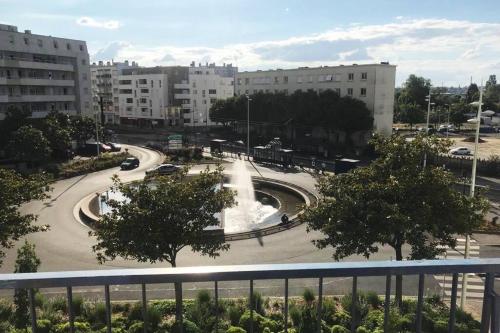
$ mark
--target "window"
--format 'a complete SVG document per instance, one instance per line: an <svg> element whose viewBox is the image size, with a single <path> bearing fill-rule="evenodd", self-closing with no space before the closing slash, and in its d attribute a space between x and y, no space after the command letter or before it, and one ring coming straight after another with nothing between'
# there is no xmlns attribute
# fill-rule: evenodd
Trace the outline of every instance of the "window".
<svg viewBox="0 0 500 333"><path fill-rule="evenodd" d="M367 72L363 72L362 74L361 72L361 80L367 80Z"/></svg>
<svg viewBox="0 0 500 333"><path fill-rule="evenodd" d="M237 85L241 85L242 82L240 77L239 79L238 77L237 81Z"/></svg>
<svg viewBox="0 0 500 333"><path fill-rule="evenodd" d="M149 106L152 107L152 100L149 100Z"/></svg>
<svg viewBox="0 0 500 333"><path fill-rule="evenodd" d="M313 76L309 76L308 81L310 83L314 82L313 81Z"/></svg>
<svg viewBox="0 0 500 333"><path fill-rule="evenodd" d="M89 89L88 88L84 88L84 94L88 94L89 93ZM67 93L67 88L64 88L64 95L68 94Z"/></svg>
<svg viewBox="0 0 500 333"><path fill-rule="evenodd" d="M141 108L141 112L148 112L148 108Z"/></svg>
<svg viewBox="0 0 500 333"><path fill-rule="evenodd" d="M84 51L84 49L83 45L80 44L79 47L80 51Z"/></svg>
<svg viewBox="0 0 500 333"><path fill-rule="evenodd" d="M53 45L56 50L57 48L58 50L58 43L55 39L53 42Z"/></svg>
<svg viewBox="0 0 500 333"><path fill-rule="evenodd" d="M203 99L205 100L202 100L202 104L206 105L207 104L207 100Z"/></svg>
<svg viewBox="0 0 500 333"><path fill-rule="evenodd" d="M126 103L130 104L133 103L133 98L126 98Z"/></svg>
<svg viewBox="0 0 500 333"><path fill-rule="evenodd" d="M140 92L143 93L149 93L149 89L141 89Z"/></svg>
<svg viewBox="0 0 500 333"><path fill-rule="evenodd" d="M192 84L192 87L195 88L196 88L196 84L195 80Z"/></svg>
<svg viewBox="0 0 500 333"><path fill-rule="evenodd" d="M151 87L152 89L154 86L154 81L152 80L150 81Z"/></svg>
<svg viewBox="0 0 500 333"><path fill-rule="evenodd" d="M202 97L205 97L205 90L202 90Z"/></svg>
<svg viewBox="0 0 500 333"><path fill-rule="evenodd" d="M298 77L297 78L297 83L302 83L303 81L302 82L302 77L300 76Z"/></svg>
<svg viewBox="0 0 500 333"><path fill-rule="evenodd" d="M216 103L217 99L215 98L210 98L210 104L212 104Z"/></svg>
<svg viewBox="0 0 500 333"><path fill-rule="evenodd" d="M138 82L140 84L147 84L147 79L139 79Z"/></svg>
<svg viewBox="0 0 500 333"><path fill-rule="evenodd" d="M361 88L360 91L360 95L362 96L366 96L366 88Z"/></svg>
<svg viewBox="0 0 500 333"><path fill-rule="evenodd" d="M82 65L86 65L87 64L86 59L82 59L81 61Z"/></svg>
<svg viewBox="0 0 500 333"><path fill-rule="evenodd" d="M254 89L253 92L253 94L256 94L257 92L258 91Z"/></svg>
<svg viewBox="0 0 500 333"><path fill-rule="evenodd" d="M249 94L249 90L245 90L245 94L248 95Z"/></svg>
<svg viewBox="0 0 500 333"><path fill-rule="evenodd" d="M10 44L14 44L15 42L15 37L13 35L9 35L9 42Z"/></svg>
<svg viewBox="0 0 500 333"><path fill-rule="evenodd" d="M147 98L140 98L140 103L145 104L147 103Z"/></svg>
<svg viewBox="0 0 500 333"><path fill-rule="evenodd" d="M122 85L129 85L131 84L131 80L119 80L119 84Z"/></svg>
<svg viewBox="0 0 500 333"><path fill-rule="evenodd" d="M71 45L72 44L68 43L66 45L67 50L71 50Z"/></svg>
<svg viewBox="0 0 500 333"><path fill-rule="evenodd" d="M87 74L85 73L82 74L82 79L85 80L87 80Z"/></svg>
<svg viewBox="0 0 500 333"><path fill-rule="evenodd" d="M119 92L121 94L132 94L132 89L120 89Z"/></svg>
<svg viewBox="0 0 500 333"><path fill-rule="evenodd" d="M216 89L209 89L209 94L216 94Z"/></svg>
<svg viewBox="0 0 500 333"><path fill-rule="evenodd" d="M250 79L249 78L245 78L245 85L248 85L250 83Z"/></svg>
<svg viewBox="0 0 500 333"><path fill-rule="evenodd" d="M283 83L288 83L288 76L284 76L283 79Z"/></svg>
<svg viewBox="0 0 500 333"><path fill-rule="evenodd" d="M278 77L274 77L274 84L278 84L279 82L279 78Z"/></svg>
<svg viewBox="0 0 500 333"><path fill-rule="evenodd" d="M25 45L29 45L29 39L28 38L24 38L24 41Z"/></svg>
<svg viewBox="0 0 500 333"><path fill-rule="evenodd" d="M38 39L37 41L37 45L40 47L43 47L43 41L40 39Z"/></svg>
<svg viewBox="0 0 500 333"><path fill-rule="evenodd" d="M352 96L353 94L353 88L347 88L347 95Z"/></svg>
<svg viewBox="0 0 500 333"><path fill-rule="evenodd" d="M133 108L129 106L127 106L126 109L127 112L132 112Z"/></svg>
<svg viewBox="0 0 500 333"><path fill-rule="evenodd" d="M353 81L354 79L354 73L348 73L348 81Z"/></svg>
<svg viewBox="0 0 500 333"><path fill-rule="evenodd" d="M335 92L339 95L341 94L341 89L339 88L335 88Z"/></svg>
<svg viewBox="0 0 500 333"><path fill-rule="evenodd" d="M137 90L134 90L134 97L137 97Z"/></svg>
<svg viewBox="0 0 500 333"><path fill-rule="evenodd" d="M163 81L159 80L159 85L160 89L162 86L162 82Z"/></svg>

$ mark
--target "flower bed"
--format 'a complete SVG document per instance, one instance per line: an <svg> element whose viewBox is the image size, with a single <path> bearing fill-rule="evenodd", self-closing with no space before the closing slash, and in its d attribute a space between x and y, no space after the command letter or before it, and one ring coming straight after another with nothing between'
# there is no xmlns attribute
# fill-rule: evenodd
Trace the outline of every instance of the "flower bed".
<svg viewBox="0 0 500 333"><path fill-rule="evenodd" d="M250 313L247 299L221 299L217 309L209 291L200 291L195 300L187 300L183 302L185 319L183 324L185 333L215 332L220 333L244 333L249 331L250 323ZM254 302L253 325L255 333L275 333L284 331L283 298L263 298L258 294L254 294ZM39 333L61 333L68 332L68 313L65 298L45 299L38 293L36 298ZM288 333L305 333L316 332L317 318L317 301L315 296L310 290L306 290L302 298L290 298L289 305ZM352 297L348 295L343 297L323 297L321 331L331 333L350 333ZM383 332L384 310L382 301L375 293L360 293L356 307L356 333ZM106 311L103 303L94 301L84 301L79 297L73 297L73 309L75 317L75 327L77 332L94 333L106 332ZM140 303L112 303L112 333L143 333L142 308ZM175 321L175 302L171 300L149 302L148 309L149 332L165 333L178 331ZM423 332L435 333L448 332L449 307L437 297L425 298L423 310L422 325ZM416 309L416 300L404 299L401 309L391 308L389 320L389 332L410 332L415 331L414 325ZM0 332L25 333L24 329L14 329L12 321L13 306L4 300L0 305ZM465 333L479 333L479 323L469 314L457 309L456 318L456 332ZM218 324L215 317L219 318Z"/></svg>

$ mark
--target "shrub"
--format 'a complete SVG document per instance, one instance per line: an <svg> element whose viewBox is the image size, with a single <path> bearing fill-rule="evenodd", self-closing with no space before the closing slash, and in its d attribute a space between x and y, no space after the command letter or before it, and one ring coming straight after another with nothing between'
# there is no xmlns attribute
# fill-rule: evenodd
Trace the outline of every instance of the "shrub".
<svg viewBox="0 0 500 333"><path fill-rule="evenodd" d="M143 333L143 322L135 322L129 327L128 332L129 333Z"/></svg>
<svg viewBox="0 0 500 333"><path fill-rule="evenodd" d="M60 311L64 313L68 312L67 311L67 302L65 298L61 297L55 297L48 301L48 304L47 304L50 309L54 311Z"/></svg>
<svg viewBox="0 0 500 333"><path fill-rule="evenodd" d="M371 331L367 329L367 328L363 326L359 326L356 330L356 333L371 333Z"/></svg>
<svg viewBox="0 0 500 333"><path fill-rule="evenodd" d="M379 308L382 304L382 301L376 292L370 291L366 293L366 301L371 307L375 309Z"/></svg>
<svg viewBox="0 0 500 333"><path fill-rule="evenodd" d="M227 333L247 333L247 331L240 327L231 326L226 332Z"/></svg>
<svg viewBox="0 0 500 333"><path fill-rule="evenodd" d="M339 325L333 325L331 329L331 333L349 333L350 331L344 327Z"/></svg>
<svg viewBox="0 0 500 333"><path fill-rule="evenodd" d="M315 297L314 293L311 289L307 288L306 288L303 293L303 300L308 304L310 304L315 301Z"/></svg>
<svg viewBox="0 0 500 333"><path fill-rule="evenodd" d="M75 332L76 333L90 333L90 327L89 323L83 322L74 322ZM65 323L56 325L54 331L54 333L69 333L69 323L67 322Z"/></svg>
<svg viewBox="0 0 500 333"><path fill-rule="evenodd" d="M0 301L0 322L8 321L11 317L13 313L12 303L6 300L2 299Z"/></svg>
<svg viewBox="0 0 500 333"><path fill-rule="evenodd" d="M472 315L466 312L459 308L457 308L456 311L456 322L460 324L466 324L468 328L476 329L480 328L480 322L479 322L472 317Z"/></svg>
<svg viewBox="0 0 500 333"><path fill-rule="evenodd" d="M205 290L203 290L198 293L193 306L188 309L187 318L195 323L202 331L206 332L210 332L214 329L216 322L215 317L217 309L215 309L215 304L212 304L210 293Z"/></svg>
<svg viewBox="0 0 500 333"><path fill-rule="evenodd" d="M496 177L500 176L500 156L498 155L491 155L485 163L484 172L485 175L490 176Z"/></svg>
<svg viewBox="0 0 500 333"><path fill-rule="evenodd" d="M367 314L369 312L369 308L366 297L364 293L360 293L358 294L357 295L357 301L355 305L356 319L357 320L356 325L360 323ZM352 307L353 303L352 300L352 296L353 295L349 294L342 297L341 302L343 309L349 313L352 313Z"/></svg>
<svg viewBox="0 0 500 333"><path fill-rule="evenodd" d="M37 333L50 333L50 332L52 328L52 324L49 320L45 319L40 319L42 320L37 320Z"/></svg>
<svg viewBox="0 0 500 333"><path fill-rule="evenodd" d="M350 327L351 317L352 316L345 311L338 311L334 313L332 317L332 322L334 325L338 325L348 328L346 327Z"/></svg>
<svg viewBox="0 0 500 333"><path fill-rule="evenodd" d="M228 315L231 325L236 326L239 324L242 313L243 315L243 310L235 305L230 305L228 308L227 313L228 311Z"/></svg>
<svg viewBox="0 0 500 333"><path fill-rule="evenodd" d="M290 317L294 326L298 327L300 325L301 319L301 314L299 309L298 309L295 305L290 307L289 312Z"/></svg>
<svg viewBox="0 0 500 333"><path fill-rule="evenodd" d="M265 328L269 328L272 332L276 332L280 329L279 324L275 321L266 318L253 310L253 328L255 333L262 333ZM250 331L250 311L245 311L241 317L239 326L243 328L248 331Z"/></svg>
<svg viewBox="0 0 500 333"><path fill-rule="evenodd" d="M188 320L184 320L183 323L183 333L202 333L202 331L198 328L196 324ZM177 333L181 330L179 330L179 325L177 322L172 326L171 333Z"/></svg>
<svg viewBox="0 0 500 333"><path fill-rule="evenodd" d="M371 310L363 320L362 323L364 327L365 328L371 331L377 328L381 328L383 327L384 319L384 314L382 311L378 310Z"/></svg>
<svg viewBox="0 0 500 333"><path fill-rule="evenodd" d="M72 305L73 313L75 317L80 316L82 315L83 309L83 305L84 301L82 297L83 296L76 295L78 296L73 296L72 303Z"/></svg>
<svg viewBox="0 0 500 333"><path fill-rule="evenodd" d="M260 293L256 292L255 291L252 295L253 305L253 309L258 313L262 315L264 315L265 311L264 310L262 297ZM248 303L248 307L250 310L251 305L250 301L250 297L247 301Z"/></svg>
<svg viewBox="0 0 500 333"><path fill-rule="evenodd" d="M327 298L323 300L322 309L322 320L324 320L329 326L333 325L332 317L336 311L336 305L335 301L329 298Z"/></svg>

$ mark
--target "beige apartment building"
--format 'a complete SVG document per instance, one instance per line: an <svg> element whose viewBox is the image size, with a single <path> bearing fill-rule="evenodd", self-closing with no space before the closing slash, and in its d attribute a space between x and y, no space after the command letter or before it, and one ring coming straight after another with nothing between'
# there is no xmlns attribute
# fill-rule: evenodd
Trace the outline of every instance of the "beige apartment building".
<svg viewBox="0 0 500 333"><path fill-rule="evenodd" d="M90 81L89 57L85 41L76 40L33 34L28 30L21 32L14 26L0 24L0 120L4 119L6 110L11 106L31 112L33 118L42 118L52 111L59 111L70 115L83 114L90 114L92 110L91 99L92 95Z"/></svg>
<svg viewBox="0 0 500 333"><path fill-rule="evenodd" d="M250 95L260 92L275 93L282 92L290 94L298 90L302 91L313 90L319 92L329 89L335 91L342 96L349 96L364 101L374 118L374 131L381 134L388 135L392 133L394 98L396 66L385 62L378 64L329 66L315 67L317 68L302 67L295 69L281 69L261 71L241 72L236 73L236 80L235 91L236 95Z"/></svg>

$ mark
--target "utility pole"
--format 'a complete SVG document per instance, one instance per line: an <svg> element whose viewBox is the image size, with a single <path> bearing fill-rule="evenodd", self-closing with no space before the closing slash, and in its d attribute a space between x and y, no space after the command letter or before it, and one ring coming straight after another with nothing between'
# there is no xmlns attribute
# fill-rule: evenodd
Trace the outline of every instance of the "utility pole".
<svg viewBox="0 0 500 333"><path fill-rule="evenodd" d="M250 95L246 95L247 99L247 157L249 161L250 159L250 127L249 122L250 116L250 102L251 100L249 96Z"/></svg>
<svg viewBox="0 0 500 333"><path fill-rule="evenodd" d="M473 198L475 194L476 173L477 165L478 146L479 140L479 133L481 116L483 93L483 88L481 83L479 100L478 111L476 121L476 126L475 139L473 160L470 193L470 197ZM468 275L464 272L462 281L461 302L461 307L463 310L465 305L466 299L467 279ZM464 259L469 259L470 237L471 235L467 234L465 248Z"/></svg>

